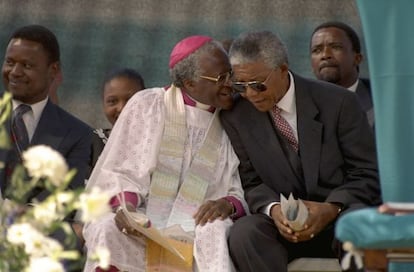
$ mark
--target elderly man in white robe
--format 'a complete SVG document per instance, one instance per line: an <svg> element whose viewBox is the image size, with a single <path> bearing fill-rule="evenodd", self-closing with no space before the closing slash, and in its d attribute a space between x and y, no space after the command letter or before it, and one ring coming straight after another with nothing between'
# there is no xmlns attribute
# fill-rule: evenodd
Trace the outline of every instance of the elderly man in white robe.
<svg viewBox="0 0 414 272"><path fill-rule="evenodd" d="M219 109L229 109L232 105L232 90L230 84L231 67L226 53L220 43L207 36L191 36L179 42L172 51L169 66L173 84L167 88L154 88L141 91L134 95L127 104L114 127L108 142L88 182L87 188L95 185L110 193L112 197L111 204L114 211L120 204L120 199L125 199L128 210L142 210L149 218L153 226L161 229L178 224L186 231L194 232L193 263L192 271L234 271L227 245L227 234L234 221L245 214L247 210L243 195L238 169L239 162L227 136L221 126L218 116ZM84 271L146 271L146 239L133 237L122 232L122 223L114 220L115 214L111 213L95 223L85 225L83 232L88 252L94 252L97 247L107 247L111 253L109 270L102 270L96 262L88 260ZM166 266L163 271L170 271Z"/></svg>

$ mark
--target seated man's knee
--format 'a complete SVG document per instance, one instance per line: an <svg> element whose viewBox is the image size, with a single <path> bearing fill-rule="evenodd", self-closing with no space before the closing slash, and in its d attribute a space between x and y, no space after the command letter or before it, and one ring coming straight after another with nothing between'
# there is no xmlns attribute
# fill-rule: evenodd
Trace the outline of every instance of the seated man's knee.
<svg viewBox="0 0 414 272"><path fill-rule="evenodd" d="M195 236L199 239L210 239L214 238L214 236L218 235L222 236L223 235L227 236L231 227L233 223L230 219L228 219L222 220L218 219L212 222L209 222L202 226L201 225L197 225L195 229Z"/></svg>
<svg viewBox="0 0 414 272"><path fill-rule="evenodd" d="M261 225L266 223L265 218L260 215L252 215L246 216L241 218L234 223L230 230L229 237L229 242L230 246L239 246L243 243L253 239L254 240L258 232L261 228Z"/></svg>

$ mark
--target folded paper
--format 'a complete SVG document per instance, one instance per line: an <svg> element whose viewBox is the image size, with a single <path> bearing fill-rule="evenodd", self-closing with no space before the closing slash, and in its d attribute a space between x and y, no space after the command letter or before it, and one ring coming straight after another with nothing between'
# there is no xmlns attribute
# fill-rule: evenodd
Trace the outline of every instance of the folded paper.
<svg viewBox="0 0 414 272"><path fill-rule="evenodd" d="M303 230L304 226L305 223L308 217L308 210L306 206L301 199L295 199L291 193L288 198L287 200L281 193L280 197L281 203L281 209L282 213L284 216L288 221L289 225L294 231L298 231Z"/></svg>

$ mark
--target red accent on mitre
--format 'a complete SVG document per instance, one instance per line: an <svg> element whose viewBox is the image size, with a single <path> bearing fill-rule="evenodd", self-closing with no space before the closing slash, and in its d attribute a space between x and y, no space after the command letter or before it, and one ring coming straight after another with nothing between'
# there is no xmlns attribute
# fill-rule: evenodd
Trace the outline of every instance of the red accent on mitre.
<svg viewBox="0 0 414 272"><path fill-rule="evenodd" d="M212 40L212 38L208 36L196 35L195 36L191 36L184 39L177 43L173 49L170 55L169 67L172 68L179 62L201 47L206 43Z"/></svg>

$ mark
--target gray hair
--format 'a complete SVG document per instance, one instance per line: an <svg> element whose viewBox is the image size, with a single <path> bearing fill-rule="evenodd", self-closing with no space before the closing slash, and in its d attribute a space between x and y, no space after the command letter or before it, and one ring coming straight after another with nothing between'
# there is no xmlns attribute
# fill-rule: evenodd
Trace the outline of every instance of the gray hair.
<svg viewBox="0 0 414 272"><path fill-rule="evenodd" d="M249 63L253 62L262 61L270 68L274 68L279 67L283 64L288 64L288 55L286 47L276 34L269 31L262 31L258 32L251 32L243 33L233 41L229 52L229 56L231 65L236 65Z"/></svg>
<svg viewBox="0 0 414 272"><path fill-rule="evenodd" d="M225 51L223 47L220 42L213 40L206 43L201 47L185 58L176 64L173 68L169 70L172 83L176 86L181 88L184 87L184 80L188 79L189 80L198 81L201 74L200 63L200 57L206 53L208 53L218 49Z"/></svg>

